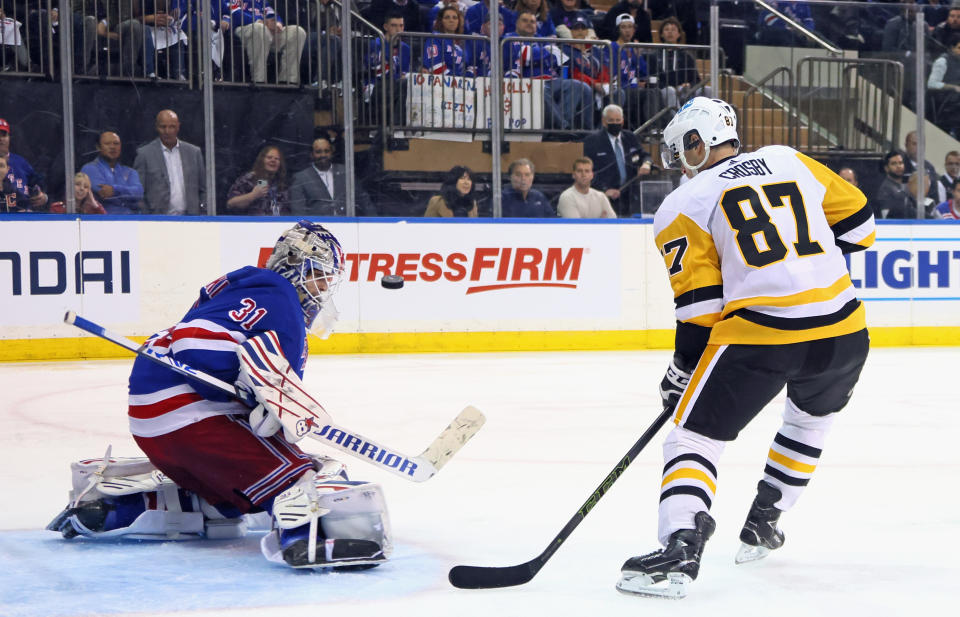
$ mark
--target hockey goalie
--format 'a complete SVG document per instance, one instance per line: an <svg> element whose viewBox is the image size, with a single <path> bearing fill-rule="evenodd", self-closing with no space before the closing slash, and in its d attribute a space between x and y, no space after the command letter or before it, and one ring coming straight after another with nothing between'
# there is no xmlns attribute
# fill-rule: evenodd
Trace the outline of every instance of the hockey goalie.
<svg viewBox="0 0 960 617"><path fill-rule="evenodd" d="M129 380L129 422L132 435L147 457L137 458L105 457L72 463L72 486L67 507L47 526L67 538L127 538L145 540L216 539L240 537L249 531L269 529L260 542L266 559L297 568L356 569L374 567L387 560L391 551L389 518L380 485L349 480L344 464L333 459L311 455L298 448L297 437L281 427L280 416L292 406L309 406L315 418L327 415L304 391L301 380L307 356L306 333L315 323L329 333L338 315L332 298L343 275L344 255L338 240L323 226L302 220L280 237L264 269L247 266L207 284L180 323L149 338L145 345L150 354L163 355L238 386L250 395L246 403L138 355Z"/></svg>

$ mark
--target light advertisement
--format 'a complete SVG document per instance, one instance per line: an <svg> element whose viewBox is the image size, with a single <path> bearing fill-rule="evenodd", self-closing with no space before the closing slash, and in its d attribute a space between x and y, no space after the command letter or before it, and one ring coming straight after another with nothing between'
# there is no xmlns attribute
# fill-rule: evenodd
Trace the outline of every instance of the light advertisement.
<svg viewBox="0 0 960 617"><path fill-rule="evenodd" d="M847 255L848 267L857 296L866 302L868 326L903 326L912 325L935 326L960 326L960 225L953 223L932 224L897 225L878 224L875 244L867 250Z"/></svg>

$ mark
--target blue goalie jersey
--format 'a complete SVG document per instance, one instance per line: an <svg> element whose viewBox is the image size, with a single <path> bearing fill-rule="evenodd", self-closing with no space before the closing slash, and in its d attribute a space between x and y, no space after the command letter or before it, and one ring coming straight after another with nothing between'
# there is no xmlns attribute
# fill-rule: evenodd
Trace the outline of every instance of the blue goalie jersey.
<svg viewBox="0 0 960 617"><path fill-rule="evenodd" d="M150 337L145 345L158 354L172 355L174 359L231 384L237 380L239 369L236 347L247 339L269 330L276 332L286 359L301 378L307 355L306 332L302 308L294 285L273 271L248 266L232 272L201 288L199 298L179 323ZM129 420L132 434L141 437L153 437L171 432L215 415L246 414L249 410L242 402L221 391L181 375L142 356L137 356L129 381Z"/></svg>

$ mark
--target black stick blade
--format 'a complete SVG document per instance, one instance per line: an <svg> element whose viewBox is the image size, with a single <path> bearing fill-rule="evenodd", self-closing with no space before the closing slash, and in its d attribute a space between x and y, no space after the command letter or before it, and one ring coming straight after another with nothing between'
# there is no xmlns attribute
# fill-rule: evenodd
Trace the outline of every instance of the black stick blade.
<svg viewBox="0 0 960 617"><path fill-rule="evenodd" d="M530 562L520 565L504 567L455 566L451 569L448 576L450 583L455 587L465 589L480 589L509 587L524 584L532 580L539 569L537 562Z"/></svg>

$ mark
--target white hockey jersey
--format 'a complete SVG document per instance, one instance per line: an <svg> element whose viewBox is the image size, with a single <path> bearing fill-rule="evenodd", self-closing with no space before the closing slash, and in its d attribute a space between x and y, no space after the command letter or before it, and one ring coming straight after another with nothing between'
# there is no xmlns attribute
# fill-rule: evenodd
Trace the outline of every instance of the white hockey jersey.
<svg viewBox="0 0 960 617"><path fill-rule="evenodd" d="M865 327L864 309L854 292L843 253L865 249L874 242L874 220L864 194L823 165L787 146L771 146L723 160L672 191L658 210L654 218L655 241L665 261L674 293L677 321L711 328L709 344L785 344L849 334Z"/></svg>

